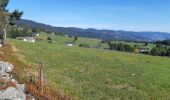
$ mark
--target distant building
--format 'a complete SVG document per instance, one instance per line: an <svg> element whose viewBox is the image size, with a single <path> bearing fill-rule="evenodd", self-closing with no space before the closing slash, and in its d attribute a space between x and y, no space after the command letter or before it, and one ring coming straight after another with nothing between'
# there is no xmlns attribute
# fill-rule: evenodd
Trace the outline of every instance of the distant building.
<svg viewBox="0 0 170 100"><path fill-rule="evenodd" d="M33 34L32 32L33 36L39 36L41 35L37 32L33 32Z"/></svg>
<svg viewBox="0 0 170 100"><path fill-rule="evenodd" d="M40 36L40 34L38 33L36 34L34 35L36 36Z"/></svg>
<svg viewBox="0 0 170 100"><path fill-rule="evenodd" d="M142 53L147 53L151 51L151 49L149 48L141 48L140 51Z"/></svg>
<svg viewBox="0 0 170 100"><path fill-rule="evenodd" d="M71 42L66 42L65 45L69 47L71 47L75 45Z"/></svg>
<svg viewBox="0 0 170 100"><path fill-rule="evenodd" d="M69 38L69 36L68 35L64 35L64 37Z"/></svg>
<svg viewBox="0 0 170 100"><path fill-rule="evenodd" d="M35 42L35 38L33 37L17 37L17 39L27 42L31 42L34 43Z"/></svg>

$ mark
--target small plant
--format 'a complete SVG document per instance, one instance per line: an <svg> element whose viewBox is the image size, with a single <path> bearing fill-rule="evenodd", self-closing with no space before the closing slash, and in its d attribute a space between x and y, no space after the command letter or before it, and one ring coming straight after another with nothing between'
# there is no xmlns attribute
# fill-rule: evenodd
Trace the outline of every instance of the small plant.
<svg viewBox="0 0 170 100"><path fill-rule="evenodd" d="M51 37L47 37L48 42L49 41L53 39Z"/></svg>
<svg viewBox="0 0 170 100"><path fill-rule="evenodd" d="M51 37L47 37L48 43L52 43L52 38Z"/></svg>
<svg viewBox="0 0 170 100"><path fill-rule="evenodd" d="M91 47L87 44L85 44L81 43L80 45L79 43L79 47L84 47L89 48Z"/></svg>

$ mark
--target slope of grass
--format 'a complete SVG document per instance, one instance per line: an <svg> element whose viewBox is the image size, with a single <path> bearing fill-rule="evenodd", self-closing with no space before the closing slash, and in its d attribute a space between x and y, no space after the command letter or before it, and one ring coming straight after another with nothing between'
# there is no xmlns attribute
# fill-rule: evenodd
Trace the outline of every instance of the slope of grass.
<svg viewBox="0 0 170 100"><path fill-rule="evenodd" d="M165 100L170 99L170 59L168 58L148 56L128 53L119 52L115 51L109 51L100 49L82 48L77 46L71 47L67 47L63 44L69 40L64 37L58 36L52 36L54 41L51 45L45 41L33 43L29 43L17 40L9 39L10 43L16 47L25 60L33 66L36 67L37 62L43 62L44 66L44 73L47 78L49 83L53 84L60 92L62 91L70 95L73 99L78 100L108 100L112 99L119 100ZM86 41L79 38L79 42Z"/></svg>

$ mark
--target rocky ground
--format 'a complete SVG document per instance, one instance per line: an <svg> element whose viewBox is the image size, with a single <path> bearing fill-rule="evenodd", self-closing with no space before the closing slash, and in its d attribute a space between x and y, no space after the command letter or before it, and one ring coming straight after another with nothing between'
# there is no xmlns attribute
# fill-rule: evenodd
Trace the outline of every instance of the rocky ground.
<svg viewBox="0 0 170 100"><path fill-rule="evenodd" d="M0 100L4 100L8 99L13 100L26 100L27 96L31 96L28 98L31 98L31 100L35 100L34 99L30 94L26 94L25 91L25 85L23 84L19 84L13 77L12 72L14 68L15 67L11 64L7 62L1 61L0 62Z"/></svg>

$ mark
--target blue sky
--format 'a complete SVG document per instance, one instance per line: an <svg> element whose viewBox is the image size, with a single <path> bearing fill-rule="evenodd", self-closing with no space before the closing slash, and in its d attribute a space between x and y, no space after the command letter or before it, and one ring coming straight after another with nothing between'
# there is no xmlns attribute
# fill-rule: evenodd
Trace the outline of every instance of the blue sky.
<svg viewBox="0 0 170 100"><path fill-rule="evenodd" d="M20 9L24 11L24 15L23 18L33 20L39 22L48 24L56 26L71 27L91 28L104 29L122 30L143 31L157 31L170 32L170 0L10 0L10 5L9 3L8 9L11 11L15 9Z"/></svg>

